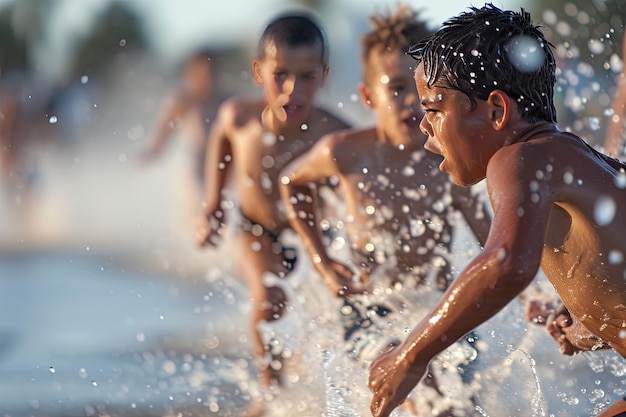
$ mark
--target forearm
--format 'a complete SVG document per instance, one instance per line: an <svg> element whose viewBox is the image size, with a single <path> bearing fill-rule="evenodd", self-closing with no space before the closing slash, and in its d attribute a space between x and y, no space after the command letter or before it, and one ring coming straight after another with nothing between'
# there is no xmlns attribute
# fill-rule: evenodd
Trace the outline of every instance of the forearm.
<svg viewBox="0 0 626 417"><path fill-rule="evenodd" d="M288 210L290 225L299 236L315 267L324 263L328 258L321 236L318 226L314 199L307 186L298 186L291 184L281 184L281 197Z"/></svg>
<svg viewBox="0 0 626 417"><path fill-rule="evenodd" d="M464 270L446 292L436 307L416 326L402 345L403 355L409 366L421 366L469 332L494 316L521 292L532 280L535 274L514 272L510 269L505 268L497 252L483 252Z"/></svg>

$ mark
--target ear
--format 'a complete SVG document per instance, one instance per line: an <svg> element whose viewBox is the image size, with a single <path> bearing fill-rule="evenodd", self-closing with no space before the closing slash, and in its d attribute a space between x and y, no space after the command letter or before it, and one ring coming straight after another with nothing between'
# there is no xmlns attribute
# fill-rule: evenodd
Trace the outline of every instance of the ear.
<svg viewBox="0 0 626 417"><path fill-rule="evenodd" d="M325 64L322 77L322 81L321 86L324 87L325 85L325 83L329 74L330 67L326 65Z"/></svg>
<svg viewBox="0 0 626 417"><path fill-rule="evenodd" d="M516 104L514 103L509 95L500 90L493 90L487 99L489 115L489 120L495 130L502 130L508 123L513 115L510 113L517 110Z"/></svg>
<svg viewBox="0 0 626 417"><path fill-rule="evenodd" d="M358 91L361 101L365 108L372 109L373 107L371 96L372 96L370 88L363 82L358 83Z"/></svg>
<svg viewBox="0 0 626 417"><path fill-rule="evenodd" d="M264 83L263 82L261 74L261 63L259 60L255 59L252 63L252 67L253 75L255 81L258 85L262 85Z"/></svg>

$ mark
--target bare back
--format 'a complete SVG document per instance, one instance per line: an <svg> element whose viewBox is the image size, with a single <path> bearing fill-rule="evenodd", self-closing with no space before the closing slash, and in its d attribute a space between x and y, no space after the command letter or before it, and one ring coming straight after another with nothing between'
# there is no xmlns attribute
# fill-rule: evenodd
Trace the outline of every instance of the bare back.
<svg viewBox="0 0 626 417"><path fill-rule="evenodd" d="M556 132L508 147L500 151L519 157L523 168L517 178L518 185L508 184L512 188L511 195L523 195L523 201L514 198L510 199L518 208L508 207L505 211L511 211L524 218L537 217L536 225L545 222L545 233L541 253L541 266L570 312L590 331L608 343L622 354L626 356L626 288L624 255L626 251L626 220L620 213L626 212L626 166L595 151L581 140L567 134ZM495 213L505 205L503 198L507 192L491 192ZM522 245L533 246L532 238L518 237ZM487 181L499 189L505 186L489 176ZM513 225L511 234L524 233ZM512 225L520 222L510 219ZM525 227L534 227L528 222ZM501 171L502 177L508 176Z"/></svg>

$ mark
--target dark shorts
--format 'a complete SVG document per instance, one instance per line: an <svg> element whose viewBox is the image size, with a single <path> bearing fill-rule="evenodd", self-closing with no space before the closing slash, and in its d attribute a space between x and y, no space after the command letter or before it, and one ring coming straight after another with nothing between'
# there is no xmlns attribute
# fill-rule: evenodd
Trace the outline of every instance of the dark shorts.
<svg viewBox="0 0 626 417"><path fill-rule="evenodd" d="M266 236L272 241L272 251L277 254L281 254L283 258L283 266L290 272L294 271L297 260L297 252L295 248L283 244L280 237L281 233L275 233L264 226L252 220L242 213L240 213L241 218L240 221L240 229L257 237Z"/></svg>

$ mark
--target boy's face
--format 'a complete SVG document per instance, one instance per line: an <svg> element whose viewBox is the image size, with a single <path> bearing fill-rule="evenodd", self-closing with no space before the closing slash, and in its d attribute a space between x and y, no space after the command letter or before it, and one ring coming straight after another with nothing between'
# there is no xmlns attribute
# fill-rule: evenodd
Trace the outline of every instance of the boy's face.
<svg viewBox="0 0 626 417"><path fill-rule="evenodd" d="M202 98L208 96L212 93L212 89L213 85L212 80L212 70L210 62L204 58L196 58L192 60L185 66L183 74L183 81L185 90L192 96L198 98Z"/></svg>
<svg viewBox="0 0 626 417"><path fill-rule="evenodd" d="M423 142L424 138L419 128L422 113L420 108L412 69L416 61L399 50L385 52L373 51L369 56L366 82L360 86L361 98L366 106L374 110L378 125L395 145L404 144L418 139Z"/></svg>
<svg viewBox="0 0 626 417"><path fill-rule="evenodd" d="M253 67L255 79L264 89L267 102L270 109L280 123L289 128L299 127L308 121L315 95L323 85L328 71L322 60L322 46L320 42L309 46L287 47L278 48L273 44L269 44L266 48L264 60L254 60Z"/></svg>
<svg viewBox="0 0 626 417"><path fill-rule="evenodd" d="M440 170L448 173L456 184L465 186L473 184L485 178L487 164L492 155L501 147L495 137L490 117L491 107L486 101L477 100L477 106L472 110L470 99L460 91L434 86L429 88L423 68L423 64L419 64L415 73L415 79L420 101L425 110L425 114L420 125L422 130L428 137L424 147L429 151L442 155L444 159L440 166Z"/></svg>

